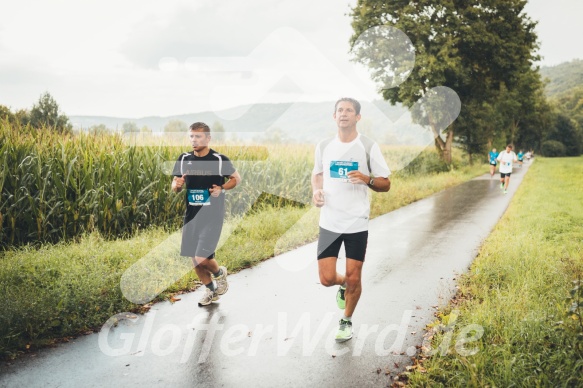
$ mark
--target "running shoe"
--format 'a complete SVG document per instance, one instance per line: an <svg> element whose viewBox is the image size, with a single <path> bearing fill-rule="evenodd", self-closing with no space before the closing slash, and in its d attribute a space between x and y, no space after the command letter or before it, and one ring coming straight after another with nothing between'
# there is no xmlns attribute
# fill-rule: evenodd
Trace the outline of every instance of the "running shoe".
<svg viewBox="0 0 583 388"><path fill-rule="evenodd" d="M219 296L215 290L215 292L211 291L208 287L205 287L205 293L202 298L198 301L199 306L206 306L219 299Z"/></svg>
<svg viewBox="0 0 583 388"><path fill-rule="evenodd" d="M501 190L504 189L504 184L502 183L501 182L500 187Z"/></svg>
<svg viewBox="0 0 583 388"><path fill-rule="evenodd" d="M227 274L227 269L224 265L219 267L222 271L222 275L219 276L214 278L216 282L217 286L215 293L219 295L222 295L226 293L228 289Z"/></svg>
<svg viewBox="0 0 583 388"><path fill-rule="evenodd" d="M339 323L339 328L335 338L336 342L344 342L352 338L352 322L344 319L341 319Z"/></svg>
<svg viewBox="0 0 583 388"><path fill-rule="evenodd" d="M346 288L342 286L340 286L337 292L336 298L337 304L339 309L345 309L345 292Z"/></svg>
<svg viewBox="0 0 583 388"><path fill-rule="evenodd" d="M507 194L507 190L504 190L504 194Z"/></svg>

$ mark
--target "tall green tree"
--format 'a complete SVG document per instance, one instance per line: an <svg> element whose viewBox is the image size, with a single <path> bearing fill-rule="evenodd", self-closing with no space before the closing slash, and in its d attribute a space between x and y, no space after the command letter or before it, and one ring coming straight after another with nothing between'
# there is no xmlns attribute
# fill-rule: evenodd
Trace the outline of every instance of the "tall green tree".
<svg viewBox="0 0 583 388"><path fill-rule="evenodd" d="M575 86L560 94L556 98L556 105L562 112L578 122L579 128L583 128L583 82Z"/></svg>
<svg viewBox="0 0 583 388"><path fill-rule="evenodd" d="M130 122L124 122L122 126L122 133L136 133L140 132L140 130L136 123L132 121L128 121Z"/></svg>
<svg viewBox="0 0 583 388"><path fill-rule="evenodd" d="M177 119L173 119L168 122L164 128L164 132L181 132L186 133L188 129L188 124L187 124L183 121Z"/></svg>
<svg viewBox="0 0 583 388"><path fill-rule="evenodd" d="M15 114L7 107L3 105L0 105L0 123L4 122L8 123L12 125L17 124L18 120Z"/></svg>
<svg viewBox="0 0 583 388"><path fill-rule="evenodd" d="M223 124L219 121L217 120L212 124L211 129L212 133L217 134L217 133L221 133L221 134L225 133L225 128Z"/></svg>
<svg viewBox="0 0 583 388"><path fill-rule="evenodd" d="M553 127L547 135L546 140L554 141L562 143L565 147L565 156L580 156L583 150L583 135L576 121L563 113L558 113L555 118Z"/></svg>
<svg viewBox="0 0 583 388"><path fill-rule="evenodd" d="M227 136L226 135L226 131L224 126L220 121L216 120L211 126L211 132L214 140L217 141L222 141L226 140Z"/></svg>
<svg viewBox="0 0 583 388"><path fill-rule="evenodd" d="M3 105L0 105L0 119L2 120L13 121L14 119L14 115L9 108Z"/></svg>
<svg viewBox="0 0 583 388"><path fill-rule="evenodd" d="M25 126L29 124L30 122L30 115L28 111L24 109L19 109L14 113L14 117L16 121L19 125Z"/></svg>
<svg viewBox="0 0 583 388"><path fill-rule="evenodd" d="M467 152L475 152L483 148L492 138L495 128L484 116L484 107L495 109L502 89L513 91L516 87L521 73L533 68L533 62L537 60L537 37L534 30L536 24L523 12L526 0L393 0L359 0L352 13L354 34L351 41L356 60L370 67L373 79L381 85L381 95L394 104L399 102L410 108L433 87L444 86L451 88L458 94L462 105L459 119L447 129L445 138L438 134L435 139L436 146L446 162L451 162L451 147L455 127ZM404 32L410 39L415 50L415 65L407 80L395 87L384 88L394 76L387 68L399 69L399 62L389 52L382 52L382 47L372 56L358 45L360 35L370 28L376 26L393 26ZM499 117L502 122L507 118Z"/></svg>
<svg viewBox="0 0 583 388"><path fill-rule="evenodd" d="M544 86L538 73L534 74L532 69L527 69L521 74L519 84L515 91L513 100L520 103L518 110L514 111L511 128L516 129L511 132L512 137L506 138L512 143L516 143L521 149L528 149L539 150L543 141L553 124L554 116L553 110L544 92Z"/></svg>
<svg viewBox="0 0 583 388"><path fill-rule="evenodd" d="M48 92L44 92L40 97L37 103L33 105L29 115L30 125L35 128L47 127L62 133L72 133L72 126L69 122L68 117L60 112L59 106L53 97Z"/></svg>
<svg viewBox="0 0 583 388"><path fill-rule="evenodd" d="M265 131L260 138L260 141L267 144L285 144L290 142L290 140L285 132L281 128L277 127L272 127Z"/></svg>
<svg viewBox="0 0 583 388"><path fill-rule="evenodd" d="M111 133L111 132L107 127L105 124L97 124L99 125L94 125L89 127L87 132L95 135L99 135Z"/></svg>

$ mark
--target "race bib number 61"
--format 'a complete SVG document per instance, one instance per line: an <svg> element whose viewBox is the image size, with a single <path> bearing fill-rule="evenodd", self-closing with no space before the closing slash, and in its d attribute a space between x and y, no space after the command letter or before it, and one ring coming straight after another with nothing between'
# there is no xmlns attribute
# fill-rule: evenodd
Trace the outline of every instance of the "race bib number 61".
<svg viewBox="0 0 583 388"><path fill-rule="evenodd" d="M358 170L358 162L350 161L330 161L330 177L333 179L340 180L344 182L349 182L348 175L349 172Z"/></svg>

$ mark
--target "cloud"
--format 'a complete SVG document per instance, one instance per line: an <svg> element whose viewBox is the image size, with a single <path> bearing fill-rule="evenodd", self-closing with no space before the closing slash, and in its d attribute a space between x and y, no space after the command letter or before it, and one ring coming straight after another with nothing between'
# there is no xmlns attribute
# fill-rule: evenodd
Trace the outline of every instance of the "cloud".
<svg viewBox="0 0 583 388"><path fill-rule="evenodd" d="M0 104L8 106L15 110L22 109L30 109L44 91L51 91L61 82L61 77L53 73L51 69L25 55L16 57L14 53L0 47Z"/></svg>
<svg viewBox="0 0 583 388"><path fill-rule="evenodd" d="M556 0L551 3L544 0L529 0L525 7L525 11L533 20L538 21L536 28L539 40L541 44L540 53L543 57L541 61L543 65L551 66L577 58L583 58L583 45L577 43L583 33L583 25L581 22L581 16L583 13L583 2L570 0Z"/></svg>
<svg viewBox="0 0 583 388"><path fill-rule="evenodd" d="M314 34L323 29L323 15L327 15L331 18L340 16L348 11L348 3L340 3L336 0L326 0L318 3L304 0L296 2L282 1L252 0L245 2L233 0L201 3L197 6L182 6L172 13L167 15L151 14L133 25L128 37L122 46L122 53L136 65L147 68L158 68L159 60L165 57L172 57L183 63L187 58L196 57L246 56L275 30L284 27L292 27L307 35Z"/></svg>

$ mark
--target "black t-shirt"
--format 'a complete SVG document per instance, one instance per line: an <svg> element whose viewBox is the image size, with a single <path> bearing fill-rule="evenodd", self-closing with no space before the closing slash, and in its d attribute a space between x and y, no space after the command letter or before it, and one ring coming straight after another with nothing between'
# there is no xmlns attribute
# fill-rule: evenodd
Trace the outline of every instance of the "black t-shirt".
<svg viewBox="0 0 583 388"><path fill-rule="evenodd" d="M224 155L220 154L212 149L209 149L208 155L201 157L194 156L194 152L184 153L179 156L175 164L172 175L178 177L185 175L185 185L182 190L186 192L185 198L186 208L186 218L193 218L203 207L205 212L218 216L220 212L221 218L224 214L224 193L217 197L212 197L208 191L213 184L219 186L225 183L225 178L231 175L236 171L231 161Z"/></svg>

